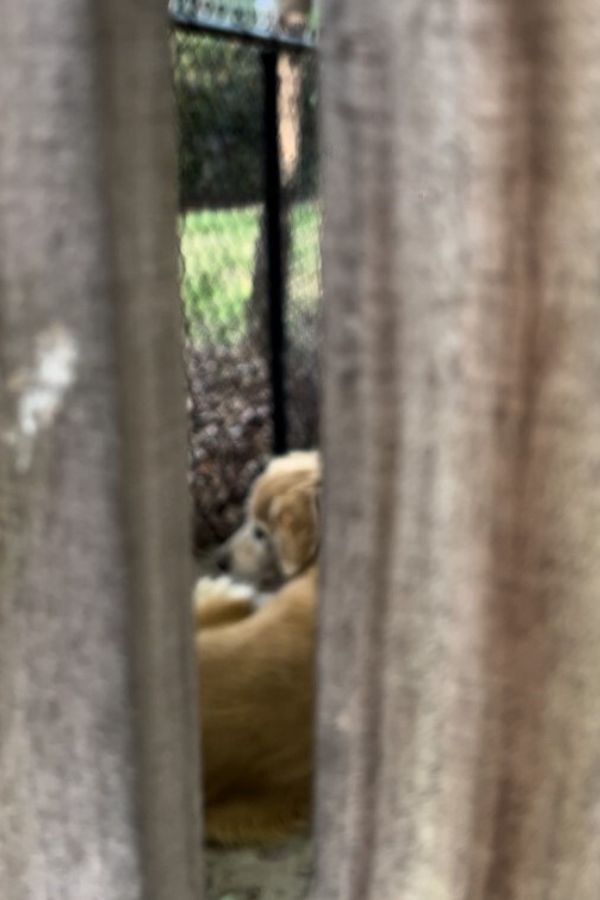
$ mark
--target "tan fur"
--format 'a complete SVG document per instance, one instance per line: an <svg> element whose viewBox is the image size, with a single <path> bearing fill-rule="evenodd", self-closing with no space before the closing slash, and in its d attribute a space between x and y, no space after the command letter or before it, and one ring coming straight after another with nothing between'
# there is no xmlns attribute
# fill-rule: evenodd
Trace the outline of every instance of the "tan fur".
<svg viewBox="0 0 600 900"><path fill-rule="evenodd" d="M318 538L317 501L321 478L320 456L315 452L295 452L273 460L263 474L257 480L250 493L245 521L220 551L219 556L222 567L259 587L270 588L297 574L311 562L316 554Z"/></svg>
<svg viewBox="0 0 600 900"><path fill-rule="evenodd" d="M318 544L316 497L320 482L320 468L317 454L290 455L272 463L252 489L247 514L249 521L263 523L276 554L283 553L295 574L256 612L252 603L224 580L200 584L196 592L197 644L200 676L204 792L207 838L223 844L268 843L305 824L309 816L312 774L315 620L317 577L315 555ZM277 558L280 571L285 573L285 559ZM257 566L255 583L262 584L262 574Z"/></svg>
<svg viewBox="0 0 600 900"><path fill-rule="evenodd" d="M227 576L217 578L204 577L199 579L196 585L193 598L196 629L205 629L232 623L246 617L255 611L256 591L248 585L238 585Z"/></svg>

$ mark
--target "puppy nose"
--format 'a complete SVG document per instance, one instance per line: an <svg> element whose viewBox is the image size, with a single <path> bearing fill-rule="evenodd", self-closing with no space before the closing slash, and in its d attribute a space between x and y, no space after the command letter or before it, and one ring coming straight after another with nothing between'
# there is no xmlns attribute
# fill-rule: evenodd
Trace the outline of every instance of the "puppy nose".
<svg viewBox="0 0 600 900"><path fill-rule="evenodd" d="M228 551L224 548L219 548L216 553L216 564L219 570L223 572L228 572L230 567L230 560Z"/></svg>

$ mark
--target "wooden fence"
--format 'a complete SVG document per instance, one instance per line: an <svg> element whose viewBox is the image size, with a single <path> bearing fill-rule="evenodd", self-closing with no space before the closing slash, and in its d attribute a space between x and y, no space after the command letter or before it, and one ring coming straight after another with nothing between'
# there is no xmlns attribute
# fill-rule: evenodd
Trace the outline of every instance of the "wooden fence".
<svg viewBox="0 0 600 900"><path fill-rule="evenodd" d="M429 3L406 0L327 0L323 33L323 147L325 207L325 530L319 672L316 899L330 900L596 900L600 879L600 10L592 0L500 0ZM0 554L0 892L3 900L187 900L202 897L197 748L190 627L184 413L177 293L175 150L164 3L105 0L5 0L0 38Z"/></svg>

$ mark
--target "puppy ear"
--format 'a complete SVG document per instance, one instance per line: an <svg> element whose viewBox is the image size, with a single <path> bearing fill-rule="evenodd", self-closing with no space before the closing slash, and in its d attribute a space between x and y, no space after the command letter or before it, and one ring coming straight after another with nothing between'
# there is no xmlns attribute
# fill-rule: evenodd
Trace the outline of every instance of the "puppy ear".
<svg viewBox="0 0 600 900"><path fill-rule="evenodd" d="M285 494L275 497L271 504L269 519L281 570L286 577L292 577L304 569L314 558L318 549L319 539L318 487L315 482L289 489Z"/></svg>

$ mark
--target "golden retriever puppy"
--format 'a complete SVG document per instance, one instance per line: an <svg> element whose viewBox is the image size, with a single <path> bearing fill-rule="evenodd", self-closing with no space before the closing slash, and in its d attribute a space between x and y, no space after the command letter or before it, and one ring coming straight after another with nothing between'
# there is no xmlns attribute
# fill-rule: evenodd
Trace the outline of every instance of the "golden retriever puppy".
<svg viewBox="0 0 600 900"><path fill-rule="evenodd" d="M273 459L264 473L256 481L249 495L245 522L223 546L217 554L218 565L223 570L262 589L269 589L296 575L315 560L318 547L318 490L321 479L320 457L317 451L295 452Z"/></svg>
<svg viewBox="0 0 600 900"><path fill-rule="evenodd" d="M200 675L203 770L206 838L224 844L263 844L277 839L308 821L312 776L315 621L317 585L316 557L319 543L318 502L321 474L318 454L297 453L273 461L250 491L245 524L223 548L222 561L233 575L253 581L251 585L238 585L226 577L199 580L195 593L196 637ZM277 582L283 584L264 601L258 590Z"/></svg>

